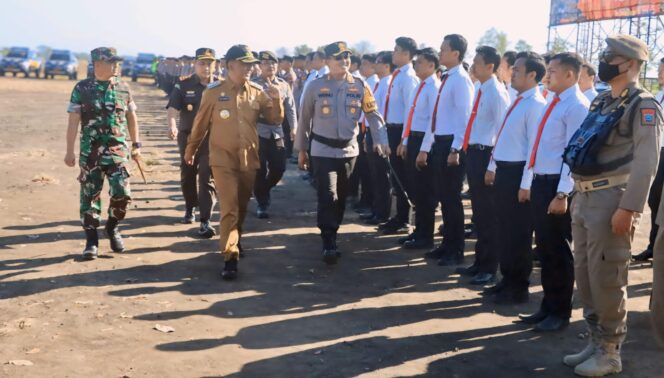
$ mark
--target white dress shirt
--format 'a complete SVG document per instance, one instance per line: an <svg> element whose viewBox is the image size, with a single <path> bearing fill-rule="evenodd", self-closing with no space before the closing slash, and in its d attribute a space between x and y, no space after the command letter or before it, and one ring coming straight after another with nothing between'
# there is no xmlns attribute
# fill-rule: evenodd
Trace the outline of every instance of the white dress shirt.
<svg viewBox="0 0 664 378"><path fill-rule="evenodd" d="M496 76L492 75L490 79L482 83L478 91L475 95L474 105L481 90L481 95L475 118L470 130L469 140L469 144L479 144L487 146L493 146L495 141L495 137L501 125L510 104L509 94L503 83L500 83Z"/></svg>
<svg viewBox="0 0 664 378"><path fill-rule="evenodd" d="M400 72L394 77L389 94L389 104L387 107L387 119L384 121L388 124L401 124L405 123L410 104L408 102L410 94L415 87L420 83L414 71L412 64L409 63L399 68Z"/></svg>
<svg viewBox="0 0 664 378"><path fill-rule="evenodd" d="M430 128L427 128L424 140L420 150L424 152L429 152L436 136L445 135L452 135L454 138L452 145L453 148L460 149L463 142L463 137L472 109L474 97L474 86L468 74L460 64L446 71L447 78L441 92L438 102L435 128L435 132L432 133Z"/></svg>
<svg viewBox="0 0 664 378"><path fill-rule="evenodd" d="M376 94L374 92L376 88L376 85L379 81L379 77L375 74L371 76L365 79L364 79L371 91L374 96L374 98L376 98ZM365 124L365 116L363 112L362 114L359 121L360 123ZM370 125L366 124L367 128Z"/></svg>
<svg viewBox="0 0 664 378"><path fill-rule="evenodd" d="M433 111L438 92L440 86L440 82L434 73L423 81L424 83L418 97L417 93L421 83L414 89L409 97L409 106L407 110L402 138L403 144L407 145L406 127L411 108L414 104L415 108L414 109L411 127L411 131L425 132L431 129ZM415 98L417 95L417 101L415 104Z"/></svg>
<svg viewBox="0 0 664 378"><path fill-rule="evenodd" d="M519 95L517 90L512 87L511 84L506 84L506 88L508 92L510 100L510 105L513 103L518 96Z"/></svg>
<svg viewBox="0 0 664 378"><path fill-rule="evenodd" d="M593 100L597 97L598 93L594 87L592 87L583 92L584 96L592 103Z"/></svg>
<svg viewBox="0 0 664 378"><path fill-rule="evenodd" d="M380 79L378 86L374 94L379 113L384 117L384 112L385 108L387 91L389 83L391 79L391 74Z"/></svg>
<svg viewBox="0 0 664 378"><path fill-rule="evenodd" d="M546 106L546 101L540 92L537 86L520 94L521 99L503 121L502 131L499 129L492 157L487 170L495 173L496 169L496 161L503 161L514 162L527 161L529 154L529 140L534 140L535 135L530 135L533 131L537 131L538 124L543 110ZM526 185L528 166L526 164L522 178L521 187Z"/></svg>
<svg viewBox="0 0 664 378"><path fill-rule="evenodd" d="M580 90L577 84L559 94L560 102L553 108L547 121L543 128L538 148L534 167L527 170L526 175L522 189L530 189L533 174L561 174L557 192L570 193L573 189L574 183L568 166L563 161L562 154L572 136L580 126L586 117L590 103ZM550 100L534 126L534 130L529 131L529 142L527 164L529 164L536 137L541 120L551 104Z"/></svg>

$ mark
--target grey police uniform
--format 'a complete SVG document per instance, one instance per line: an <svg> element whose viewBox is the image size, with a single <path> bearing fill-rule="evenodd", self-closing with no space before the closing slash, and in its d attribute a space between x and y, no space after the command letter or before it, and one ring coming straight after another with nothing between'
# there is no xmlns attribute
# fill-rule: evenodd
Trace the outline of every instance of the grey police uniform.
<svg viewBox="0 0 664 378"><path fill-rule="evenodd" d="M579 296L584 306L584 316L593 338L607 343L621 345L626 333L626 314L627 280L633 232L619 236L612 232L611 221L614 212L619 208L635 212L635 228L646 201L649 189L658 164L662 118L659 106L650 93L643 91L638 97L630 101L618 123L612 130L596 156L598 163L608 168L598 174L586 175L575 173L575 168L571 166L576 192L571 205L575 274ZM586 123L591 116L599 117L609 114L639 89L638 84L633 84L617 99L612 99L610 90L601 94L593 101Z"/></svg>
<svg viewBox="0 0 664 378"><path fill-rule="evenodd" d="M310 139L312 139L311 149L312 163L317 181L318 203L318 222L325 250L336 250L336 234L343 217L348 187L348 180L359 152L357 137L360 131L358 122L363 111L375 144L387 145L387 135L383 120L377 109L372 92L364 80L348 74L341 80L334 80L328 75L313 81L307 86L302 96L301 114L294 147L299 151L307 151Z"/></svg>
<svg viewBox="0 0 664 378"><path fill-rule="evenodd" d="M285 138L290 138L290 135L285 135L282 124L276 125L269 124L263 119L259 117L257 125L257 130L259 138L259 153L260 167L258 171L254 187L254 194L259 206L265 210L270 202L270 191L281 179L286 168L286 161L287 157L285 147ZM281 78L276 77L270 84L278 87L282 99L283 97L284 115L284 120L291 125L297 125L297 117L295 105L295 100L289 84ZM260 77L253 81L265 89L268 85L268 80Z"/></svg>

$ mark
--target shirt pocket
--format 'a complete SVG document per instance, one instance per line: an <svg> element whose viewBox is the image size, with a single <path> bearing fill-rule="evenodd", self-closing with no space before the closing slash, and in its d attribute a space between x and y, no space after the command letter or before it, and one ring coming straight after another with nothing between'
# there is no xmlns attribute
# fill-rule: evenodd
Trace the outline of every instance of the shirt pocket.
<svg viewBox="0 0 664 378"><path fill-rule="evenodd" d="M346 97L345 102L345 110L347 118L351 119L355 122L358 122L361 114L361 100L357 98L350 97Z"/></svg>
<svg viewBox="0 0 664 378"><path fill-rule="evenodd" d="M336 115L334 114L335 110L335 102L334 98L330 97L319 98L316 102L316 117L326 119L332 118Z"/></svg>

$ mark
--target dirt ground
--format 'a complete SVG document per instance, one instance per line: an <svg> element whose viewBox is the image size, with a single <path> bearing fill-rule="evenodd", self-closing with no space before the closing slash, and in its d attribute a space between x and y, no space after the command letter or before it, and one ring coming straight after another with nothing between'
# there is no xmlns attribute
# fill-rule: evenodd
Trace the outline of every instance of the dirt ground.
<svg viewBox="0 0 664 378"><path fill-rule="evenodd" d="M316 204L313 190L301 180L292 164L281 186L275 189L270 221L248 216L243 243L247 256L240 263L240 279L224 283L218 275L222 264L217 239L200 240L195 237L196 225L179 224L184 209L179 183L177 148L165 135L165 98L147 80L132 84L138 105L144 143L143 154L149 170L147 185L134 177L132 208L121 228L128 248L123 254L111 253L106 239L100 242L101 259L82 263L83 233L79 225L77 169L64 166L66 109L73 82L64 79L46 80L0 77L0 344L0 377L207 377L211 376L362 377L415 376L460 377L572 377L572 370L561 363L562 355L584 347L582 314L577 302L570 327L560 334L540 335L513 321L518 313L536 311L541 296L538 268L533 273L530 304L521 306L497 306L484 302L477 287L470 286L450 268L442 268L422 259L422 252L403 251L396 247L396 237L377 237L372 228L361 225L351 210L341 231L340 248L344 255L337 267L327 267L320 260L320 242L315 225ZM624 377L662 377L664 362L651 334L648 309L653 267L649 263L631 267L629 291L629 331L623 354ZM634 250L643 250L650 221L643 219ZM472 262L472 241L467 242L467 263ZM154 327L171 326L175 332L163 333Z"/></svg>

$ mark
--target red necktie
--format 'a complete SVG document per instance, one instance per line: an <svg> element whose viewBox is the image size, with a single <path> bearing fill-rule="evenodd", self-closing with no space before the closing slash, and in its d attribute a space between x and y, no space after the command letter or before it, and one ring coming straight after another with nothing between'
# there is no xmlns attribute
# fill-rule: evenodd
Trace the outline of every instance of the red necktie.
<svg viewBox="0 0 664 378"><path fill-rule="evenodd" d="M432 121L431 130L433 134L435 132L435 128L437 116L438 106L442 91L449 76L448 74L444 74L442 80L441 85L438 92L437 97L435 104L434 109L432 116Z"/></svg>
<svg viewBox="0 0 664 378"><path fill-rule="evenodd" d="M481 89L479 89L478 94L475 101L465 133L463 143L463 151L467 151L468 146L471 132L476 116L482 93Z"/></svg>
<svg viewBox="0 0 664 378"><path fill-rule="evenodd" d="M417 91L409 112L406 128L405 135L404 139L405 138L409 137L412 125L412 121L418 98L426 81L422 81Z"/></svg>
<svg viewBox="0 0 664 378"><path fill-rule="evenodd" d="M385 110L384 119L385 117L385 122L387 123L389 104L390 94L391 96L392 85L396 77L400 72L400 69L396 69L393 73L390 80L386 97Z"/></svg>
<svg viewBox="0 0 664 378"><path fill-rule="evenodd" d="M544 89L542 93L543 96L546 100L546 96L547 97L549 93L548 89Z"/></svg>
<svg viewBox="0 0 664 378"><path fill-rule="evenodd" d="M361 131L363 134L366 133L367 122L366 119L366 115L365 115L361 124ZM372 93L375 94L379 84L379 80L374 86L373 91Z"/></svg>
<svg viewBox="0 0 664 378"><path fill-rule="evenodd" d="M538 132L536 138L535 143L532 150L528 168L533 168L535 164L538 147L544 127L553 109L560 100L560 99L557 95L549 106L544 115L538 127Z"/></svg>

